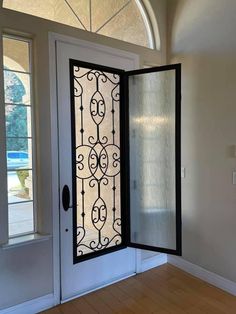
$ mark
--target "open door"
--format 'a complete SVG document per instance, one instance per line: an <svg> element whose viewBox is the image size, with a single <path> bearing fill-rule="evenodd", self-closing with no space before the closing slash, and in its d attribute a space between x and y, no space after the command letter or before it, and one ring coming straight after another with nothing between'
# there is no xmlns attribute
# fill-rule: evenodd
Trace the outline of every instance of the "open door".
<svg viewBox="0 0 236 314"><path fill-rule="evenodd" d="M127 204L130 211L127 223L127 246L172 254L181 255L181 187L180 124L181 84L181 64L171 65L126 72L126 82L128 103L127 122L129 126L129 144L127 138L126 149L126 155L131 156L127 166L130 170L129 187L128 187L130 198Z"/></svg>
<svg viewBox="0 0 236 314"><path fill-rule="evenodd" d="M65 258L70 255L69 263L72 263L71 248L73 243L73 265L87 260L130 247L157 251L181 255L181 223L180 136L181 64L125 72L127 71L68 58L68 54L74 56L74 49L70 49L60 57L64 61L60 76L67 71L68 80L64 91L61 86L59 94L61 101L61 115L62 119L60 136L63 140L61 147L61 172L67 180L63 179L61 185L63 207L61 211L62 239L64 244ZM70 112L64 104L69 102L70 95Z"/></svg>

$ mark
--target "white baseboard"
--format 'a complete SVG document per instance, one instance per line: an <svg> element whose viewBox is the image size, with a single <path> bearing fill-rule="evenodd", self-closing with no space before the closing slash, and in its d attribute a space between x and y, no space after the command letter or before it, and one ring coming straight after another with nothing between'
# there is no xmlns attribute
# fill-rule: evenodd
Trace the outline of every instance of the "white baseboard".
<svg viewBox="0 0 236 314"><path fill-rule="evenodd" d="M161 253L157 255L149 258L147 258L141 261L141 272L143 272L153 268L164 264L167 263L167 254Z"/></svg>
<svg viewBox="0 0 236 314"><path fill-rule="evenodd" d="M55 306L56 303L54 299L54 295L53 294L49 294L44 296L28 301L12 307L10 307L6 309L0 310L0 314L33 314L38 313L54 306Z"/></svg>
<svg viewBox="0 0 236 314"><path fill-rule="evenodd" d="M236 296L236 283L216 274L205 269L192 263L187 261L182 258L175 256L168 255L167 259L168 263L169 263L191 274L196 277L213 285L235 296Z"/></svg>

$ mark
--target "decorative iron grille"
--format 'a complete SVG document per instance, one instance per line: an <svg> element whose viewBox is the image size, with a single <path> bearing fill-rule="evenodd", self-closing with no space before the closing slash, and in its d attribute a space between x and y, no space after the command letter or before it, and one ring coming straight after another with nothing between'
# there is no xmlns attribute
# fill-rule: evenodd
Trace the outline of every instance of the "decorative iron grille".
<svg viewBox="0 0 236 314"><path fill-rule="evenodd" d="M94 68L88 68L80 66L77 61L71 61L71 80L72 147L72 152L74 216L74 239L75 257L79 257L120 245L122 242L121 209L121 191L120 168L121 163L120 156L120 75L117 73L112 73Z"/></svg>

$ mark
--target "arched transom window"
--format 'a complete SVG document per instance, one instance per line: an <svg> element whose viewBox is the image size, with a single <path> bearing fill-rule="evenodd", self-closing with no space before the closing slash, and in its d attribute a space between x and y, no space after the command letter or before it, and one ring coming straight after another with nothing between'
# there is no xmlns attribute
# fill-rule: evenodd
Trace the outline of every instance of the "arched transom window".
<svg viewBox="0 0 236 314"><path fill-rule="evenodd" d="M157 48L155 42L149 18L141 0L26 0L3 0L3 7L58 22L92 32L121 40L150 48Z"/></svg>

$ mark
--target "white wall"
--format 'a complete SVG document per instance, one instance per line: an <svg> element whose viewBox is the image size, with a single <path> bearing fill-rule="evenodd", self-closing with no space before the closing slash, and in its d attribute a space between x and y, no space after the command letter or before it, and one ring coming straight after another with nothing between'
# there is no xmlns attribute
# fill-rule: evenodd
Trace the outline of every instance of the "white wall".
<svg viewBox="0 0 236 314"><path fill-rule="evenodd" d="M236 282L236 185L232 185L232 172L236 167L236 159L232 153L232 145L236 145L236 38L235 34L236 24L236 0L170 0L168 4L168 18L169 62L182 62L182 165L186 167L186 178L182 180L183 236L183 258L206 269Z"/></svg>
<svg viewBox="0 0 236 314"><path fill-rule="evenodd" d="M31 300L37 297L49 294L53 292L53 283L52 260L51 254L52 250L52 241L44 241L37 243L23 246L16 248L1 250L0 255L0 310L19 303Z"/></svg>

